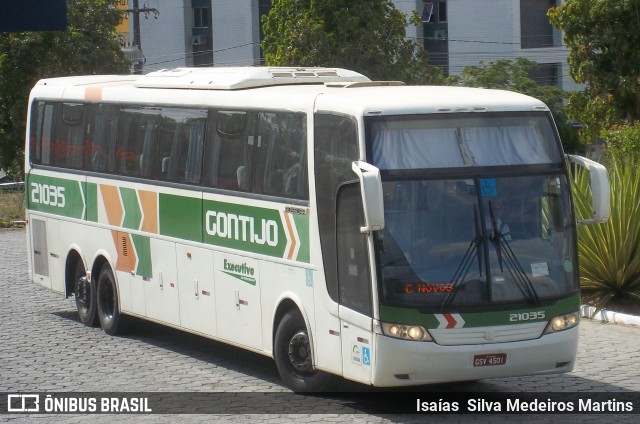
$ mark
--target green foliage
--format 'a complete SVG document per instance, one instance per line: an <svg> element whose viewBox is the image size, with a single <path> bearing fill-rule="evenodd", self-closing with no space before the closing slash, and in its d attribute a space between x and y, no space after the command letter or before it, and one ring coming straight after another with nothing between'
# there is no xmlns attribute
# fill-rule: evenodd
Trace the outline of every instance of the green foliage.
<svg viewBox="0 0 640 424"><path fill-rule="evenodd" d="M608 167L611 186L611 216L606 223L581 226L578 231L578 242L580 262L580 282L584 300L595 305L600 309L611 305L635 303L640 302L640 174L637 169L640 164L640 155L637 154L623 158L612 154ZM591 217L591 204L588 186L588 173L580 168L574 175L574 197L577 216L582 217Z"/></svg>
<svg viewBox="0 0 640 424"><path fill-rule="evenodd" d="M514 61L504 60L499 60L485 64L481 62L479 66L467 66L459 76L448 77L448 84L463 86L510 90L537 98L544 102L551 110L558 122L564 122L563 101L565 97L565 93L557 87L538 83L530 76L539 67L536 62L523 58L518 58Z"/></svg>
<svg viewBox="0 0 640 424"><path fill-rule="evenodd" d="M62 32L42 32L0 33L0 168L15 170L21 168L22 161L27 104L30 88L41 78L83 74L128 73L129 63L122 52L115 36L115 27L119 22L120 14L114 7L114 0L67 0L67 30Z"/></svg>
<svg viewBox="0 0 640 424"><path fill-rule="evenodd" d="M586 84L585 92L570 96L568 110L571 118L579 120L588 126L584 134L588 143L598 136L600 130L615 122L640 119L640 79L637 74L640 66L640 2L636 0L566 0L564 6L553 8L549 11L550 20L553 25L564 31L565 42L570 50L569 61L571 74L577 82Z"/></svg>
<svg viewBox="0 0 640 424"><path fill-rule="evenodd" d="M615 153L619 156L624 157L640 152L640 121L636 121L635 123L626 123L607 129L602 132L602 138L607 142L607 151L610 152Z"/></svg>
<svg viewBox="0 0 640 424"><path fill-rule="evenodd" d="M427 65L427 52L416 40L405 40L406 15L397 10L391 0L273 0L273 7L268 15L263 17L264 38L262 45L266 64L270 66L320 66L341 67L360 72L375 80L400 80L410 84L430 84L439 81L441 77L439 68ZM415 14L410 19L411 24L417 24Z"/></svg>
<svg viewBox="0 0 640 424"><path fill-rule="evenodd" d="M621 121L616 115L615 108L612 104L612 96L609 95L591 98L586 92L572 92L569 97L569 100L565 108L568 118L583 123L583 127L580 133L580 138L582 142L588 144L601 137L603 130L612 126Z"/></svg>
<svg viewBox="0 0 640 424"><path fill-rule="evenodd" d="M582 149L577 132L566 123L567 119L563 102L567 94L556 87L538 83L530 76L539 66L536 62L523 58L518 58L514 61L504 60L498 60L487 64L481 63L477 66L467 66L460 75L447 78L447 83L451 85L509 90L517 92L537 98L544 102L551 110L558 127L562 142L566 151L576 152Z"/></svg>

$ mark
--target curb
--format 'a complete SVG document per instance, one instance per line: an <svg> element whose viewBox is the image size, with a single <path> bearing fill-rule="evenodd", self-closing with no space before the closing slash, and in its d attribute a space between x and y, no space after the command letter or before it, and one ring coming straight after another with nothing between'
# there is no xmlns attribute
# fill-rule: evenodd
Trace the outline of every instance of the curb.
<svg viewBox="0 0 640 424"><path fill-rule="evenodd" d="M595 320L599 320L603 323L621 324L628 325L640 326L640 317L606 310L601 310L595 313L597 307L586 305L582 305L580 309L581 313L581 317Z"/></svg>

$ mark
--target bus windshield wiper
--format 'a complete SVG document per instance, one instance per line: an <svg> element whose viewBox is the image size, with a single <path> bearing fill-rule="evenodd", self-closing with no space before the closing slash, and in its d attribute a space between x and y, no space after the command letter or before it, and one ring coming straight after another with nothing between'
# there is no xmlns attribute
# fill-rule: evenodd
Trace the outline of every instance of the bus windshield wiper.
<svg viewBox="0 0 640 424"><path fill-rule="evenodd" d="M474 260L478 260L479 275L482 276L482 260L484 249L482 246L485 240L480 229L479 217L477 209L477 205L474 205L474 228L475 236L471 241L466 252L456 270L451 281L452 281L452 289L443 300L441 304L441 310L445 311L454 299L457 292L462 285L472 265Z"/></svg>
<svg viewBox="0 0 640 424"><path fill-rule="evenodd" d="M536 305L540 305L540 299L538 294L512 249L504 235L499 230L496 220L493 208L493 204L489 200L489 212L492 229L492 233L489 239L492 243L495 249L501 273L504 271L503 263L523 295ZM504 261L503 258L503 250L504 252Z"/></svg>

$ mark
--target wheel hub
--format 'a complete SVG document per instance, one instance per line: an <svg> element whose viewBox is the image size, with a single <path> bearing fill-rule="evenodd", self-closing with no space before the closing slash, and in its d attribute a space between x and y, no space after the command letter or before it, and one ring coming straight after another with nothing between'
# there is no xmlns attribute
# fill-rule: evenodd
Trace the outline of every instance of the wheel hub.
<svg viewBox="0 0 640 424"><path fill-rule="evenodd" d="M89 283L86 277L82 277L78 279L77 288L77 297L79 305L84 309L88 309L90 301L90 288Z"/></svg>
<svg viewBox="0 0 640 424"><path fill-rule="evenodd" d="M310 348L309 338L305 332L301 331L292 336L289 343L288 354L291 365L299 372L304 373L308 373L312 372Z"/></svg>

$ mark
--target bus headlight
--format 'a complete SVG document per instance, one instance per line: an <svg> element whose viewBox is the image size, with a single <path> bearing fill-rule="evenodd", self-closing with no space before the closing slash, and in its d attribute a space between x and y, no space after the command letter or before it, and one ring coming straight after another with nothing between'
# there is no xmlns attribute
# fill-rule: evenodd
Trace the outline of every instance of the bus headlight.
<svg viewBox="0 0 640 424"><path fill-rule="evenodd" d="M383 334L392 337L406 340L419 341L432 341L431 336L425 328L419 325L411 325L388 323L381 323L382 325Z"/></svg>
<svg viewBox="0 0 640 424"><path fill-rule="evenodd" d="M545 330L544 334L548 334L552 333L566 330L575 327L579 322L579 312L574 312L554 317L550 320Z"/></svg>

